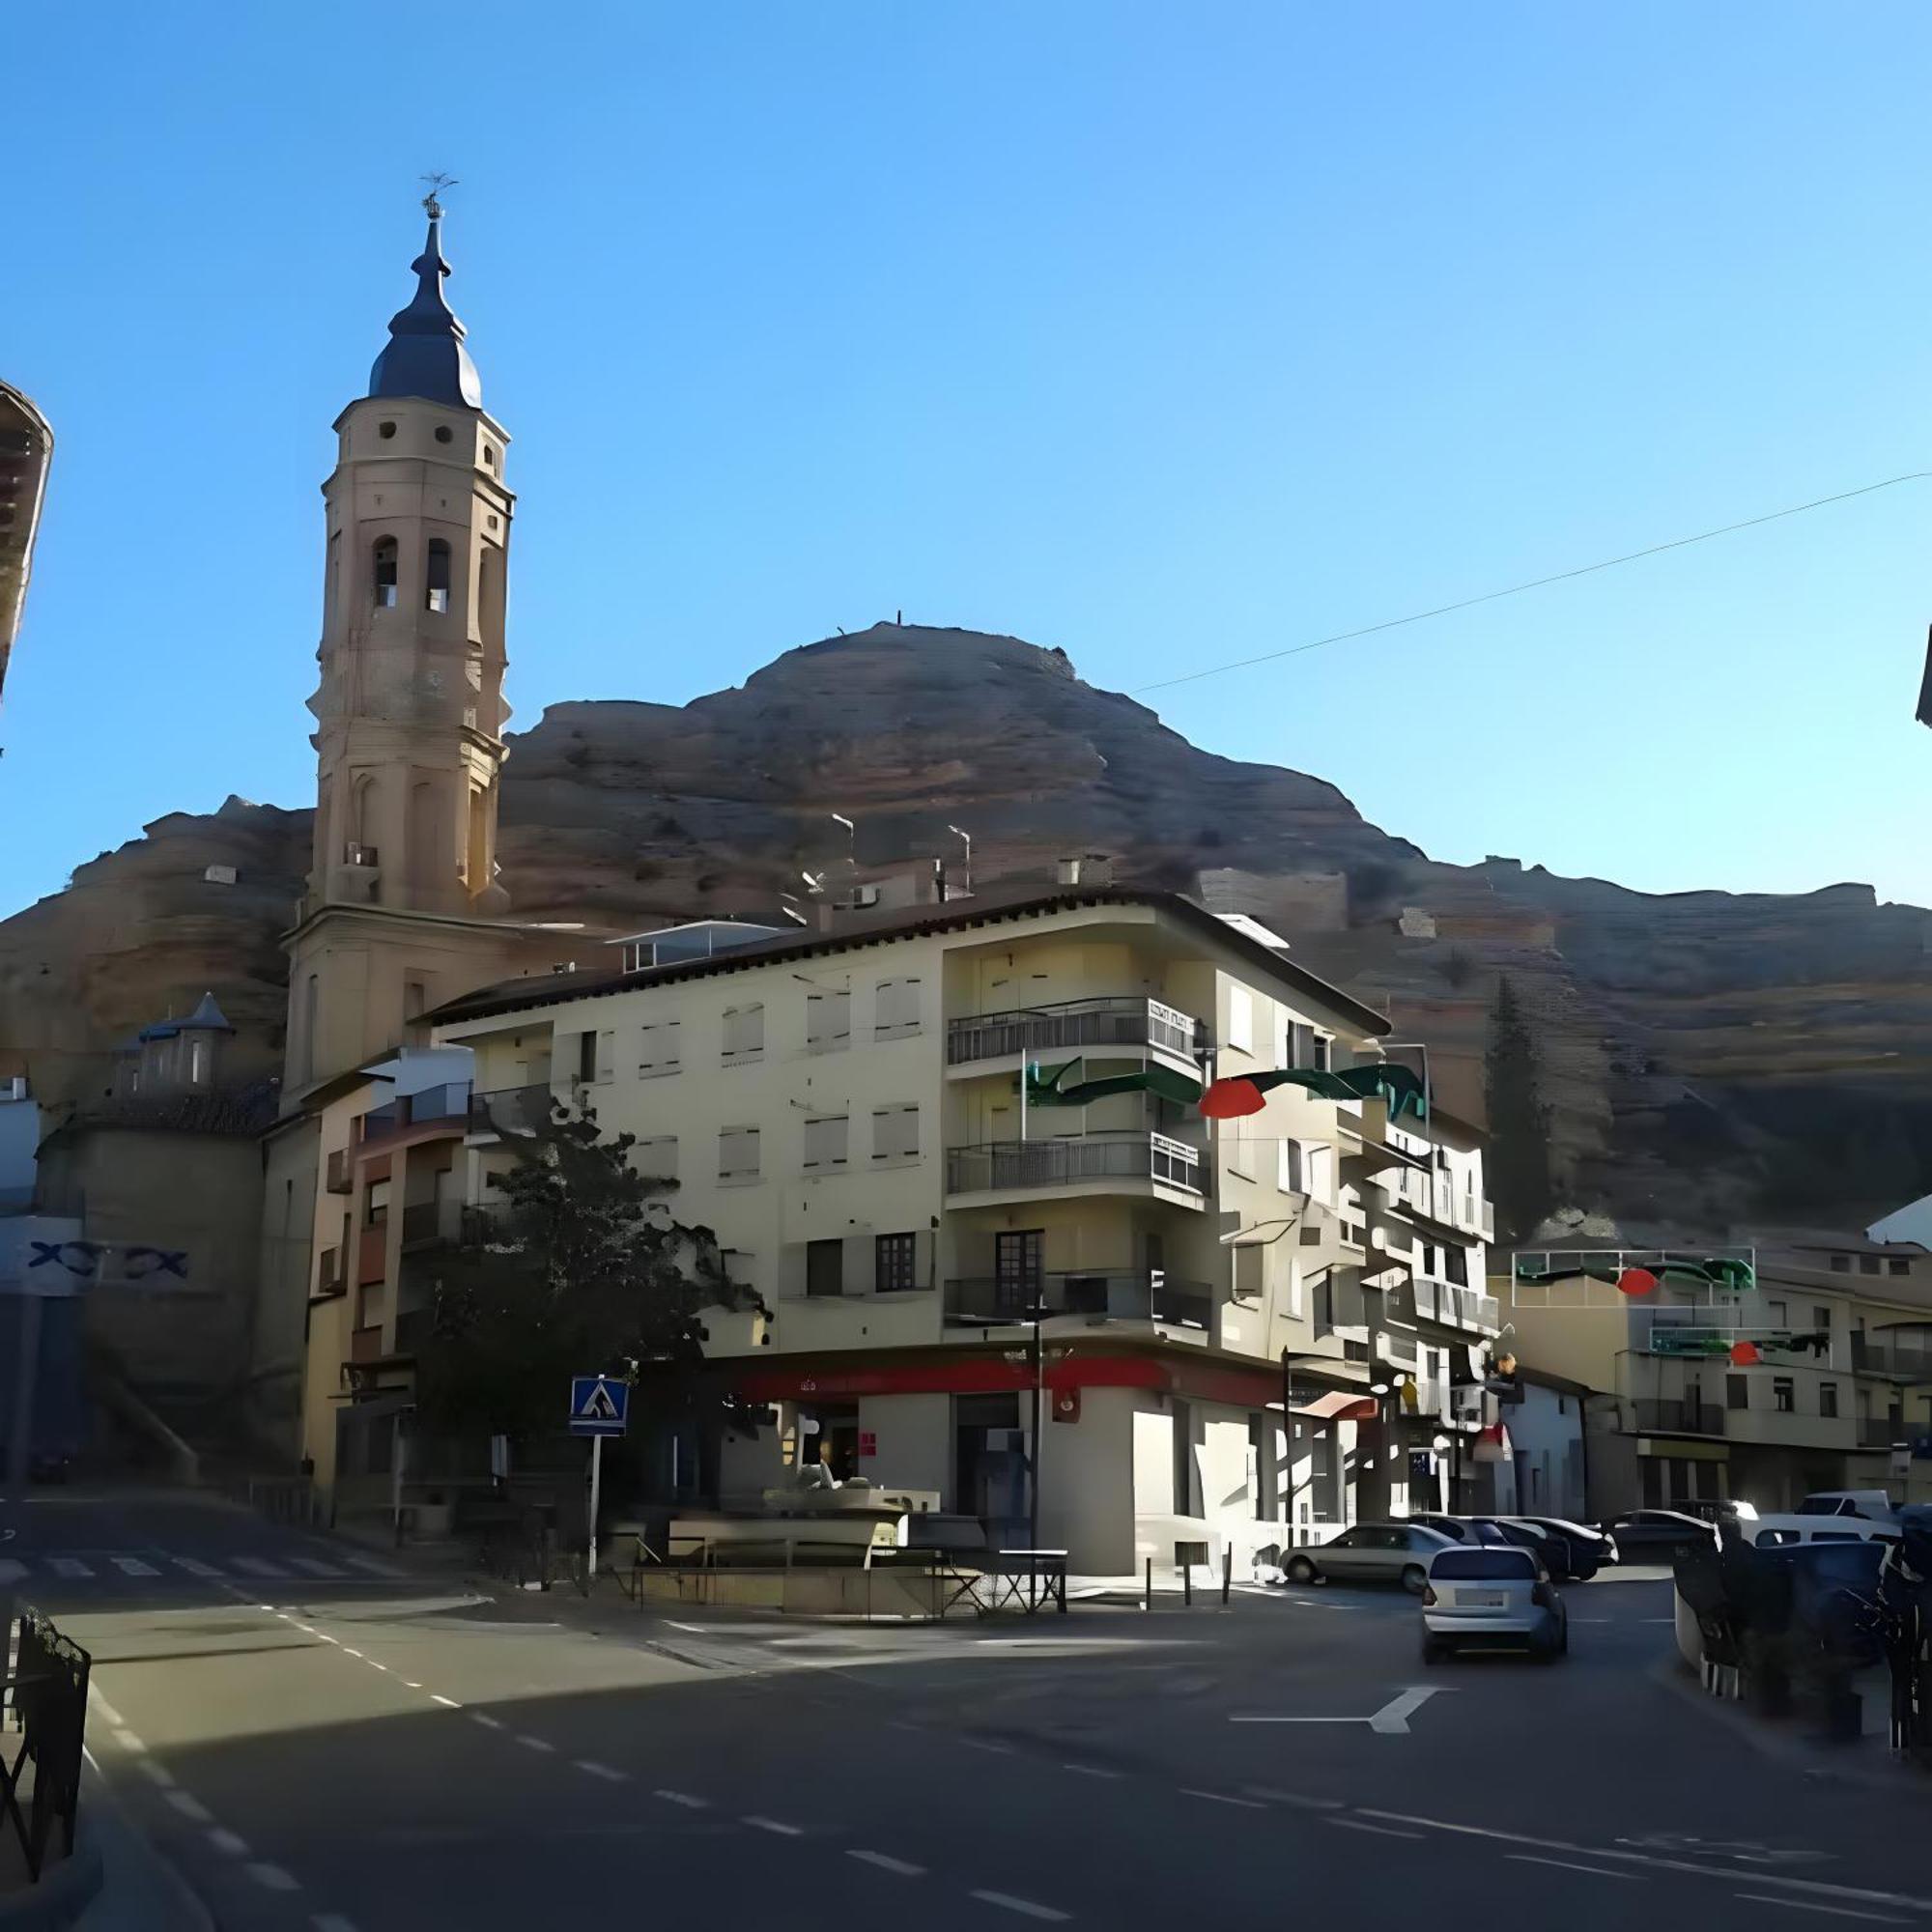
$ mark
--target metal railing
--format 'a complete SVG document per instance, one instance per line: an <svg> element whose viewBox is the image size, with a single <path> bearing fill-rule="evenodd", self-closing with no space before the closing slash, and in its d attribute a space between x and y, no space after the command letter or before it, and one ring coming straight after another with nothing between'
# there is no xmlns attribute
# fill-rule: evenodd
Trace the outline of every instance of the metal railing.
<svg viewBox="0 0 1932 1932"><path fill-rule="evenodd" d="M337 1149L329 1151L327 1158L326 1191L344 1195L353 1191L353 1170L351 1162L351 1149Z"/></svg>
<svg viewBox="0 0 1932 1932"><path fill-rule="evenodd" d="M403 1131L406 1127L439 1122L463 1122L470 1113L470 1094L468 1082L455 1082L428 1089L412 1094L399 1095L360 1116L356 1123L359 1144L365 1147Z"/></svg>
<svg viewBox="0 0 1932 1932"><path fill-rule="evenodd" d="M469 1126L472 1132L527 1133L549 1122L554 1096L551 1087L546 1083L469 1095L468 1111Z"/></svg>
<svg viewBox="0 0 1932 1932"><path fill-rule="evenodd" d="M1098 1321L1149 1321L1206 1330L1212 1325L1213 1291L1205 1283L1174 1280L1155 1270L1102 1272L1066 1271L1042 1274L1032 1281L979 1277L949 1279L945 1285L945 1318L952 1323L1018 1323L1030 1321L1037 1306L1045 1317L1073 1316Z"/></svg>
<svg viewBox="0 0 1932 1932"><path fill-rule="evenodd" d="M1500 1326L1500 1309L1496 1298L1480 1292L1418 1274L1413 1281L1414 1305L1418 1316L1449 1324L1494 1331Z"/></svg>
<svg viewBox="0 0 1932 1932"><path fill-rule="evenodd" d="M352 1330L350 1360L355 1363L365 1364L380 1360L384 1357L383 1329L379 1322Z"/></svg>
<svg viewBox="0 0 1932 1932"><path fill-rule="evenodd" d="M22 1852L30 1879L37 1883L43 1873L55 1829L59 1828L63 1855L73 1853L84 1746L91 1657L38 1612L24 1607L18 1620L14 1674L0 1681L21 1740L16 1755L0 1747L0 1829L11 1825ZM22 1802L20 1793L31 1766L31 1795ZM0 1641L0 1674L5 1671L5 1644Z"/></svg>
<svg viewBox="0 0 1932 1932"><path fill-rule="evenodd" d="M1861 1448L1889 1448L1897 1443L1909 1442L1912 1435L1911 1428L1902 1415L1879 1417L1861 1416L1858 1419L1857 1441Z"/></svg>
<svg viewBox="0 0 1932 1932"><path fill-rule="evenodd" d="M1932 1382L1932 1341L1918 1340L1909 1343L1889 1341L1882 1335L1855 1334L1851 1339L1852 1364L1855 1371L1907 1380Z"/></svg>
<svg viewBox="0 0 1932 1932"><path fill-rule="evenodd" d="M947 1151L947 1188L950 1193L1055 1187L1099 1180L1143 1179L1200 1194L1200 1151L1156 1132L1123 1132L1036 1140L992 1142L951 1148Z"/></svg>
<svg viewBox="0 0 1932 1932"><path fill-rule="evenodd" d="M332 1247L320 1252L316 1292L318 1295L339 1294L346 1292L346 1274L343 1250Z"/></svg>
<svg viewBox="0 0 1932 1932"><path fill-rule="evenodd" d="M1725 1434L1725 1409L1709 1402L1690 1403L1681 1399L1637 1399L1631 1401L1634 1429L1720 1437Z"/></svg>
<svg viewBox="0 0 1932 1932"><path fill-rule="evenodd" d="M452 1202L433 1201L406 1205L402 1211L401 1241L405 1248L439 1240L454 1238L458 1229L456 1204Z"/></svg>
<svg viewBox="0 0 1932 1932"><path fill-rule="evenodd" d="M1013 1056L1027 1051L1059 1051L1104 1046L1151 1046L1191 1059L1207 1048L1207 1029L1190 1014L1147 998L1120 997L1073 1001L952 1019L948 1023L947 1055L949 1065Z"/></svg>

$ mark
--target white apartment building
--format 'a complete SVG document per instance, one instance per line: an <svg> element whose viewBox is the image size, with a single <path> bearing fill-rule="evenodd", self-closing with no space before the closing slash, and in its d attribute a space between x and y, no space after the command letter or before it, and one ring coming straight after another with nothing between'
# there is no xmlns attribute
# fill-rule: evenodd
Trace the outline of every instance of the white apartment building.
<svg viewBox="0 0 1932 1932"><path fill-rule="evenodd" d="M639 1168L677 1180L670 1212L717 1231L733 1278L756 1289L768 1312L717 1313L707 1352L721 1381L770 1419L683 1460L726 1505L794 1478L801 1461L938 1496L1009 1545L1027 1525L1029 1471L1039 1472L1039 1537L1089 1573L1208 1559L1321 1536L1361 1515L1481 1498L1483 1343L1495 1331L1483 1254L1491 1226L1476 1135L1442 1117L1390 1119L1391 1099L1278 1086L1246 1120L1205 1121L1192 1101L1207 1080L1293 1066L1316 1088L1380 1059L1387 1019L1303 969L1272 936L1162 893L1080 887L951 900L786 933L706 922L629 941L622 970L526 978L451 1002L434 1014L436 1041L475 1055L466 1195L480 1207L518 1129L554 1099L589 1104L604 1129L637 1134ZM1285 1382L1296 1412L1292 1456L1282 1436ZM1036 1379L1046 1418L1033 1440Z"/></svg>

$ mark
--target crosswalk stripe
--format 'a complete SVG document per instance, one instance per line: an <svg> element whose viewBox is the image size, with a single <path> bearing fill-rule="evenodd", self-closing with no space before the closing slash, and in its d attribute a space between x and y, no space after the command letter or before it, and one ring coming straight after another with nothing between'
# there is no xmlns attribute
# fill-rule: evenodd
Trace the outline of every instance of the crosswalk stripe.
<svg viewBox="0 0 1932 1932"><path fill-rule="evenodd" d="M194 1557L172 1555L169 1559L187 1574L200 1577L218 1578L222 1573L213 1565Z"/></svg>
<svg viewBox="0 0 1932 1932"><path fill-rule="evenodd" d="M248 1575L268 1578L286 1578L287 1573L282 1567L266 1559L246 1556L238 1556L231 1559L236 1569Z"/></svg>
<svg viewBox="0 0 1932 1932"><path fill-rule="evenodd" d="M294 1568L307 1575L324 1578L339 1579L344 1574L337 1566L313 1558L295 1556L287 1559Z"/></svg>
<svg viewBox="0 0 1932 1932"><path fill-rule="evenodd" d="M91 1566L77 1558L56 1556L47 1559L49 1567L56 1576L69 1578L78 1578L91 1577L94 1574Z"/></svg>
<svg viewBox="0 0 1932 1932"><path fill-rule="evenodd" d="M394 1567L370 1558L351 1555L344 1558L345 1562L355 1568L383 1578L400 1578L408 1573Z"/></svg>
<svg viewBox="0 0 1932 1932"><path fill-rule="evenodd" d="M156 1577L161 1574L157 1569L142 1560L131 1556L114 1555L108 1560L125 1575L135 1577Z"/></svg>

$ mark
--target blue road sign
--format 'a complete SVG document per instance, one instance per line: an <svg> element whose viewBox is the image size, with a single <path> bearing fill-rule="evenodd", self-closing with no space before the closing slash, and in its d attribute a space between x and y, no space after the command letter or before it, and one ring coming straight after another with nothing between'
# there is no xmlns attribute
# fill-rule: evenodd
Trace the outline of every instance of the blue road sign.
<svg viewBox="0 0 1932 1932"><path fill-rule="evenodd" d="M620 1435L626 1432L630 1385L613 1378L593 1376L573 1378L570 1398L569 1428L572 1434L588 1436Z"/></svg>

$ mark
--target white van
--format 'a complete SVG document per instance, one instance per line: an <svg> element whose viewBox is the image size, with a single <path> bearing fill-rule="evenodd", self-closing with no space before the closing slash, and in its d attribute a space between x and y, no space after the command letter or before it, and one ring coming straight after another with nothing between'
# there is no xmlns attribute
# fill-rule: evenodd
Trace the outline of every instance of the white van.
<svg viewBox="0 0 1932 1932"><path fill-rule="evenodd" d="M1839 1515L1802 1511L1797 1513L1760 1515L1754 1520L1740 1520L1739 1526L1743 1540L1755 1547L1766 1548L1803 1544L1876 1541L1894 1543L1900 1539L1899 1525L1894 1521L1879 1521L1859 1514Z"/></svg>
<svg viewBox="0 0 1932 1932"><path fill-rule="evenodd" d="M1882 1490L1820 1491L1807 1494L1798 1506L1797 1514L1807 1516L1860 1517L1882 1522L1895 1523L1896 1513L1889 1495Z"/></svg>

